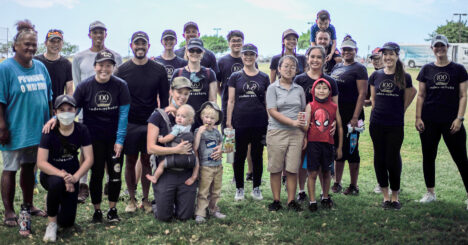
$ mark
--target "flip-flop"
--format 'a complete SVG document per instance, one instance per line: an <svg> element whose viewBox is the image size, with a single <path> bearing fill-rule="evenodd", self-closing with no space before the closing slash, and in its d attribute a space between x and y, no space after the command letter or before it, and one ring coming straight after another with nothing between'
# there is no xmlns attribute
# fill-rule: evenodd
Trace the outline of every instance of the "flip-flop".
<svg viewBox="0 0 468 245"><path fill-rule="evenodd" d="M18 226L17 217L15 216L16 217L5 218L3 221L4 225L8 227L14 227ZM14 224L11 223L14 222Z"/></svg>
<svg viewBox="0 0 468 245"><path fill-rule="evenodd" d="M36 208L33 210L32 208L30 212L32 216L45 217L49 216L47 214L47 213L40 209Z"/></svg>

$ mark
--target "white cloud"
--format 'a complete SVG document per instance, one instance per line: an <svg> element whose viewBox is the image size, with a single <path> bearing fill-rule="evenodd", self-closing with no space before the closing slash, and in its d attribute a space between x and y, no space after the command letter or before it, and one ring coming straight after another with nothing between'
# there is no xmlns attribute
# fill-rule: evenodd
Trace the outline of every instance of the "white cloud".
<svg viewBox="0 0 468 245"><path fill-rule="evenodd" d="M67 8L72 8L79 3L79 0L15 0L13 1L25 7L36 8L49 8L57 5L58 6L63 6Z"/></svg>

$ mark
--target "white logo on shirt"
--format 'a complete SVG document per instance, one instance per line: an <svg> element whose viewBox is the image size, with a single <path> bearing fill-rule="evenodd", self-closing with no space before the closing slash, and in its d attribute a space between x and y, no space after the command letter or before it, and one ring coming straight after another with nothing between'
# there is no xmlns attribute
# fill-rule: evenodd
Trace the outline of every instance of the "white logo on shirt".
<svg viewBox="0 0 468 245"><path fill-rule="evenodd" d="M385 93L393 93L395 89L395 85L393 81L389 79L386 79L379 84L379 88L380 92Z"/></svg>
<svg viewBox="0 0 468 245"><path fill-rule="evenodd" d="M436 74L435 74L433 78L434 83L438 86L446 86L450 81L450 75L448 73L444 72L440 72Z"/></svg>
<svg viewBox="0 0 468 245"><path fill-rule="evenodd" d="M256 95L255 90L256 92L259 88L259 84L255 81L248 81L250 82L246 82L243 86L243 89L245 94L254 95Z"/></svg>
<svg viewBox="0 0 468 245"><path fill-rule="evenodd" d="M95 96L95 102L98 108L99 107L108 107L110 106L112 101L112 97L110 93L107 91L99 91Z"/></svg>
<svg viewBox="0 0 468 245"><path fill-rule="evenodd" d="M236 63L232 65L231 68L231 73L232 73L242 70L243 66L243 64L237 63Z"/></svg>

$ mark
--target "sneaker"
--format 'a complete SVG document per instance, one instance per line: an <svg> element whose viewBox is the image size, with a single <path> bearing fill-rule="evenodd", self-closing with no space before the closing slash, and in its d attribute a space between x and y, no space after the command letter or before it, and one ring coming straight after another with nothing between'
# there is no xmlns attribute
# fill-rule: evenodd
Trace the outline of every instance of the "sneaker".
<svg viewBox="0 0 468 245"><path fill-rule="evenodd" d="M130 213L132 213L136 211L137 210L137 206L136 199L132 198L134 199L130 199L125 209L125 212Z"/></svg>
<svg viewBox="0 0 468 245"><path fill-rule="evenodd" d="M107 218L109 222L119 222L120 220L120 219L117 213L117 209L115 207L110 209L109 210L107 214Z"/></svg>
<svg viewBox="0 0 468 245"><path fill-rule="evenodd" d="M204 217L200 216L197 215L195 218L195 222L199 224L204 223L206 220Z"/></svg>
<svg viewBox="0 0 468 245"><path fill-rule="evenodd" d="M374 193L378 194L382 193L382 192L381 188L379 184L377 184L374 189L374 191L373 189Z"/></svg>
<svg viewBox="0 0 468 245"><path fill-rule="evenodd" d="M142 201L140 208L144 210L145 213L149 213L152 212L152 207L150 203L147 199L143 198Z"/></svg>
<svg viewBox="0 0 468 245"><path fill-rule="evenodd" d="M80 183L79 187L78 202L80 203L84 203L88 197L89 195L89 189L87 184Z"/></svg>
<svg viewBox="0 0 468 245"><path fill-rule="evenodd" d="M58 225L54 222L50 222L47 227L46 230L45 234L43 238L43 241L46 242L56 242L57 226Z"/></svg>
<svg viewBox="0 0 468 245"><path fill-rule="evenodd" d="M244 200L244 189L242 188L237 188L236 190L235 199L234 197L235 201L239 201Z"/></svg>
<svg viewBox="0 0 468 245"><path fill-rule="evenodd" d="M103 215L101 210L100 209L96 209L93 215L92 222L95 223L102 223Z"/></svg>
<svg viewBox="0 0 468 245"><path fill-rule="evenodd" d="M436 195L435 193L427 192L422 198L419 202L422 203L429 203L435 201L436 201Z"/></svg>
<svg viewBox="0 0 468 245"><path fill-rule="evenodd" d="M391 201L383 201L382 204L382 208L386 210L390 209L392 208L392 204Z"/></svg>
<svg viewBox="0 0 468 245"><path fill-rule="evenodd" d="M348 185L350 186L344 190L343 193L345 195L357 195L359 194L359 190L358 187L352 185Z"/></svg>
<svg viewBox="0 0 468 245"><path fill-rule="evenodd" d="M254 187L251 193L252 198L255 200L262 200L263 198L261 191L259 187L255 187L255 189Z"/></svg>
<svg viewBox="0 0 468 245"><path fill-rule="evenodd" d="M298 203L303 203L306 199L307 201L307 194L304 192L299 192L296 198L296 199Z"/></svg>
<svg viewBox="0 0 468 245"><path fill-rule="evenodd" d="M332 208L334 204L330 197L330 195L327 199L323 199L321 200L321 204L322 208L332 209L330 208Z"/></svg>
<svg viewBox="0 0 468 245"><path fill-rule="evenodd" d="M288 210L293 210L291 211L299 212L303 211L302 207L294 200L292 200L292 201L288 203L287 208L288 206Z"/></svg>
<svg viewBox="0 0 468 245"><path fill-rule="evenodd" d="M269 211L280 211L278 210L282 209L282 205L281 205L280 201L274 200L276 201L274 201L270 204L268 206Z"/></svg>
<svg viewBox="0 0 468 245"><path fill-rule="evenodd" d="M309 203L308 209L312 212L316 212L318 210L318 206L316 202L314 203Z"/></svg>
<svg viewBox="0 0 468 245"><path fill-rule="evenodd" d="M335 182L331 189L332 189L333 193L340 193L342 191L342 187L341 184Z"/></svg>
<svg viewBox="0 0 468 245"><path fill-rule="evenodd" d="M391 207L396 210L400 210L401 208L401 203L398 201L394 201L391 203Z"/></svg>
<svg viewBox="0 0 468 245"><path fill-rule="evenodd" d="M246 176L246 181L253 181L253 174L251 173L247 173Z"/></svg>
<svg viewBox="0 0 468 245"><path fill-rule="evenodd" d="M220 212L221 211L217 211L211 214L213 217L214 217L218 219L222 219L226 218L226 215Z"/></svg>

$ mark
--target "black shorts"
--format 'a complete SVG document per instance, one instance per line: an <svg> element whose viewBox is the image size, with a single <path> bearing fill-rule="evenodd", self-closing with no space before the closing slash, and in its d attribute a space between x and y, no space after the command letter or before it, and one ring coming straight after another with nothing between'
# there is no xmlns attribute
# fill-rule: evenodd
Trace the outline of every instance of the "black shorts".
<svg viewBox="0 0 468 245"><path fill-rule="evenodd" d="M351 144L350 139L351 135L348 135L348 130L347 125L352 118L354 113L355 105L353 104L348 104L346 105L340 105L339 110L342 121L343 134L342 155L342 159L335 159L338 161L347 161L350 163L360 163L359 144L359 133L357 133L356 143L353 149L351 149L350 144ZM334 138L335 143L335 147L338 147L339 140L338 133L335 133ZM358 118L364 120L364 110L362 110Z"/></svg>
<svg viewBox="0 0 468 245"><path fill-rule="evenodd" d="M307 142L307 170L312 171L318 171L321 167L322 171L331 171L333 160L334 162L334 146L331 144L323 142Z"/></svg>
<svg viewBox="0 0 468 245"><path fill-rule="evenodd" d="M127 130L126 138L124 144L124 153L127 155L138 155L139 152L144 153L148 152L147 151L147 125L142 125L138 124L128 123Z"/></svg>

